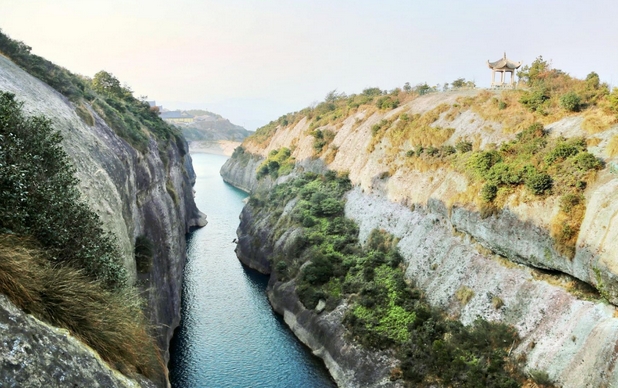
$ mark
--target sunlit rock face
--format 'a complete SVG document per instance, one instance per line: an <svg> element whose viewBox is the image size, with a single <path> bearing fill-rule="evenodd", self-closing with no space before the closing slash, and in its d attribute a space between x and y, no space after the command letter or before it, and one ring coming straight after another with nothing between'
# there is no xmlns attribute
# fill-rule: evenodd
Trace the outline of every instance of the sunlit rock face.
<svg viewBox="0 0 618 388"><path fill-rule="evenodd" d="M477 316L514 325L523 340L511 353L525 360L526 370L546 370L553 381L565 387L618 385L618 374L614 367L618 326L614 305L618 302L618 250L614 247L618 237L618 181L609 166L616 161L605 155L604 150L610 138L618 132L616 127L596 135L595 146L589 146L589 152L605 160L607 166L597 173L596 181L585 190L586 212L581 226L574 257L567 257L558 252L549 227L559 210L559 199L553 196L525 201L509 199L502 209L492 214L483 214L474 203L467 201L468 178L452 169L442 168L425 171L406 168L405 153L393 154L388 139L384 138L372 147L372 126L384 120L394 119L401 114L421 114L444 104L455 104L458 99L478 92L437 93L417 98L391 111L358 110L335 125L325 126L336 134L328 152L316 158L311 123L305 118L289 126L279 127L272 137L260 145L248 138L242 145L253 161L264 161L271 151L284 147L290 148L296 161L295 175L301 171L322 171L329 169L348 173L355 187L347 196L346 215L359 223L362 241L373 228L384 229L400 238L399 247L407 265L406 276L427 292L426 296L433 305L442 307L465 324L471 323ZM515 135L503 130L502 124L484 119L471 110L462 110L454 120L442 114L433 125L453 128L453 133L447 144L454 145L459 137L477 135L480 146L512 140ZM221 175L230 183L247 190L266 189L275 183L271 180L255 181L255 172L260 162L246 163L244 159L231 157ZM590 136L582 129L582 117L570 116L557 122L545 125L550 137ZM260 218L246 209L241 218L255 226L241 226L238 236L254 236L262 231ZM572 291L576 279L592 285L613 304L604 303L598 295L584 297ZM299 325L290 315L295 309L282 309L276 289L271 292L271 301L292 328ZM454 295L462 286L471 289L475 295L465 304L460 303ZM242 247L241 259L255 253ZM499 308L491 301L500 298ZM562 273L574 278L559 277Z"/></svg>
<svg viewBox="0 0 618 388"><path fill-rule="evenodd" d="M104 229L114 234L117 238L125 267L129 270L132 281L137 283L143 289L149 306L147 310L157 331L157 341L167 361L169 340L180 320L181 284L185 258L185 235L191 227L202 226L206 223L205 216L198 211L194 203L192 188L195 177L186 145L173 142L161 152L155 139L150 141L147 152L140 153L119 137L92 109L88 108L93 118L93 125L89 125L77 115L71 102L50 87L23 71L0 54L0 90L14 93L28 114L44 116L51 120L53 127L61 133L64 139L62 144L75 168L83 198L101 218ZM136 237L146 235L155 245L152 269L147 273L137 273L133 251ZM167 166L161 159L162 154L167 154Z"/></svg>

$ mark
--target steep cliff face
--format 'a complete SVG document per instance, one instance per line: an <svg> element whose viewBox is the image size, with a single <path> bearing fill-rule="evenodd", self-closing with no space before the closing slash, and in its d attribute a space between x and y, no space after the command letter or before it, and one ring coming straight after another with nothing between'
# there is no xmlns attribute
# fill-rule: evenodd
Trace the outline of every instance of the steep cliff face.
<svg viewBox="0 0 618 388"><path fill-rule="evenodd" d="M618 319L614 317L616 308L602 301L598 294L580 291L585 288L579 281L592 285L613 303L617 302L616 266L618 254L613 245L616 232L617 181L608 167L615 161L603 153L610 139L618 133L617 127L591 135L582 129L582 117L570 116L545 125L549 138L586 136L591 153L605 160L607 167L599 171L584 193L586 207L573 258L558 249L550 228L560 210L558 197L524 198L515 194L507 197L500 209L485 213L469 196L476 196L480 187L473 187L467 177L454 169L410 164L407 151L414 151L413 144L405 143L400 147L395 147L396 136L375 137L385 124L395 129L402 115L421 115L442 106L427 128L451 127L443 144L454 146L460 138L474 139L477 147L490 147L511 140L516 136L501 122L487 119L472 108L462 109L460 99L475 96L478 92L458 93L440 93L419 97L393 110L381 111L360 108L335 124L314 125L306 117L287 126L279 126L268 139L260 142L249 139L243 143L244 153L252 154L252 160L265 160L271 151L284 147L291 148L298 170L330 169L347 172L356 187L347 197L346 215L359 223L362 241L373 228L384 229L401 239L398 245L407 265L406 275L422 288L433 305L440 306L467 324L479 316L491 321L505 322L517 328L523 341L512 352L524 359L527 370L546 370L553 381L565 387L617 385L615 342L618 337ZM246 174L259 164L243 164L233 158L222 171L225 180L249 190L257 187ZM326 150L316 155L316 129L330 130L334 137ZM472 298L464 303L457 299L456 292L464 287L472 291ZM240 226L239 235L255 235ZM491 300L503 301L497 307Z"/></svg>
<svg viewBox="0 0 618 388"><path fill-rule="evenodd" d="M42 82L26 73L6 58L0 55L0 89L15 94L17 99L24 102L24 109L33 115L42 115L50 119L54 128L60 131L63 137L63 146L72 160L84 199L101 218L105 229L117 237L125 267L129 270L132 282L136 282L143 291L149 305L147 310L157 329L157 340L167 362L169 341L179 320L182 273L185 261L185 235L192 226L204 226L205 218L197 209L193 200L192 185L195 179L185 141L172 142L162 150L153 138L149 142L147 152L140 153L122 139L87 105L86 109L92 117L91 125L80 118L71 102ZM145 273L138 273L134 256L135 239L139 236L146 236L155 246L151 270Z"/></svg>
<svg viewBox="0 0 618 388"><path fill-rule="evenodd" d="M242 212L238 235L239 239L236 251L238 257L242 263L265 274L271 274L268 287L268 298L274 310L283 316L284 321L301 341L312 350L314 354L323 359L330 373L339 386L348 387L398 387L398 384L389 380L391 369L397 365L397 361L389 353L367 351L346 337L346 331L342 324L344 314L348 306L344 302L331 312L307 308L301 303L297 294L295 280L283 281L277 278L276 273L271 271L270 258L273 254L291 254L291 245L301 231L295 228L289 229L279 236L269 224L273 215L257 211L251 204L247 204ZM295 204L291 203L281 216L285 216Z"/></svg>

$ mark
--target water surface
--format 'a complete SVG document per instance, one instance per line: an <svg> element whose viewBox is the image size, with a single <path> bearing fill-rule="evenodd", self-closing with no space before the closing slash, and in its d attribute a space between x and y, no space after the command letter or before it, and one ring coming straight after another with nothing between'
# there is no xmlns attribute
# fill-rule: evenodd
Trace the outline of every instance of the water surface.
<svg viewBox="0 0 618 388"><path fill-rule="evenodd" d="M209 223L206 227L193 232L188 241L188 259L184 277L182 312L182 322L171 343L170 378L173 386L178 388L259 387L335 387L322 362L311 354L293 335L278 315L273 312L267 300L265 292L267 277L242 266L236 257L234 251L238 219L246 194L223 182L218 172L227 157L207 154L192 154L193 162L197 176L195 200L200 210L207 214Z"/></svg>

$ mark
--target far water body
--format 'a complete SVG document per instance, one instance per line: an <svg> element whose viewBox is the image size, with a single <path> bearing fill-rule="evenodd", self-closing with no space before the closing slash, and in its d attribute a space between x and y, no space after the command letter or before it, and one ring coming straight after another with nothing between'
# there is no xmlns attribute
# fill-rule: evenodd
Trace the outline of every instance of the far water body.
<svg viewBox="0 0 618 388"><path fill-rule="evenodd" d="M267 277L242 266L234 254L236 232L243 203L246 194L223 182L218 172L227 157L207 154L192 154L193 162L197 177L195 201L200 210L208 215L208 225L192 233L188 241L188 259L185 271L182 307L182 322L171 343L170 377L173 388L211 388L228 387L251 388L306 388L336 387L320 359L316 358L294 336L279 316L272 311L266 296Z"/></svg>

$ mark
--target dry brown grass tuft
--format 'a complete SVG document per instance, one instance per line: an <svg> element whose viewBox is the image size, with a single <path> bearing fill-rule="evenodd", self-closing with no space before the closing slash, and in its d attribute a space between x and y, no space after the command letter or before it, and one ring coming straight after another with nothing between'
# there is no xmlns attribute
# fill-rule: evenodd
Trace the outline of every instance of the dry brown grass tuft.
<svg viewBox="0 0 618 388"><path fill-rule="evenodd" d="M16 305L23 310L52 325L68 329L78 338L97 351L102 358L125 374L139 373L155 380L161 380L164 368L160 353L149 333L150 328L140 307L140 300L135 290L112 292L86 277L83 272L67 266L51 265L44 252L38 249L32 241L11 235L0 235L0 293L4 294Z"/></svg>
<svg viewBox="0 0 618 388"><path fill-rule="evenodd" d="M584 120L582 123L582 127L587 133L592 134L598 133L606 130L618 122L617 117L613 114L609 114L601 109L592 109L585 112L583 116Z"/></svg>
<svg viewBox="0 0 618 388"><path fill-rule="evenodd" d="M606 153L609 157L613 157L618 156L618 135L615 135L610 139L605 151Z"/></svg>
<svg viewBox="0 0 618 388"><path fill-rule="evenodd" d="M559 253L572 260L575 256L577 240L586 209L585 200L581 195L567 194L561 198L561 209L558 213L552 220L550 226L550 233L554 240L554 247Z"/></svg>
<svg viewBox="0 0 618 388"><path fill-rule="evenodd" d="M456 291L455 295L456 299L463 305L465 306L474 296L475 295L474 291L470 288L466 286L462 286Z"/></svg>
<svg viewBox="0 0 618 388"><path fill-rule="evenodd" d="M599 138L595 137L589 137L591 138L586 138L586 145L587 147L591 147L596 146L602 142L603 141Z"/></svg>

